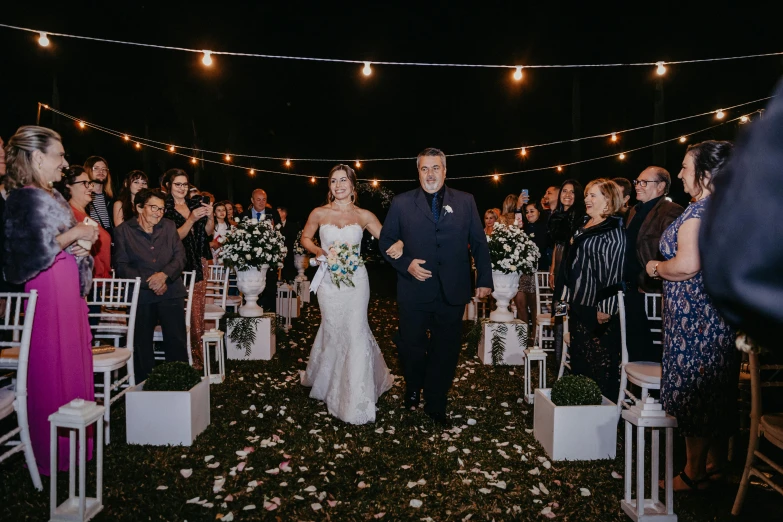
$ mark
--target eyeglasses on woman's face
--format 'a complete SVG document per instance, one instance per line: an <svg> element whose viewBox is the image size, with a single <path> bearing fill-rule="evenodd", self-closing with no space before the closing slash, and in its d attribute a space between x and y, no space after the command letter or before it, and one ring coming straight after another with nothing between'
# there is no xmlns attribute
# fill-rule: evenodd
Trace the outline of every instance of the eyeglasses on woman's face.
<svg viewBox="0 0 783 522"><path fill-rule="evenodd" d="M171 186L179 188L184 188L188 186L190 184L187 182L175 182L171 184L173 185Z"/></svg>
<svg viewBox="0 0 783 522"><path fill-rule="evenodd" d="M144 208L146 208L150 210L150 211L154 213L162 212L166 209L163 207L155 205L145 205Z"/></svg>
<svg viewBox="0 0 783 522"><path fill-rule="evenodd" d="M84 180L80 181L75 181L69 184L69 185L73 186L74 185L83 184L84 188L86 189L90 189L94 188L95 183L93 181L89 180Z"/></svg>

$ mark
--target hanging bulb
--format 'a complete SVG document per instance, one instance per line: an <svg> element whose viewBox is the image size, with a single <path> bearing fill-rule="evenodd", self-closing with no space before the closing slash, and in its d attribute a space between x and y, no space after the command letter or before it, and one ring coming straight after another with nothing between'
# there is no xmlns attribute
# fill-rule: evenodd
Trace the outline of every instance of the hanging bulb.
<svg viewBox="0 0 783 522"><path fill-rule="evenodd" d="M231 157L229 154L226 154L224 157L224 158L226 162L230 162L232 158Z"/></svg>
<svg viewBox="0 0 783 522"><path fill-rule="evenodd" d="M254 169L250 169L249 171L249 175L252 176L254 176L256 172Z"/></svg>
<svg viewBox="0 0 783 522"><path fill-rule="evenodd" d="M687 140L686 136L681 136L679 139L680 143L685 143Z"/></svg>
<svg viewBox="0 0 783 522"><path fill-rule="evenodd" d="M495 174L494 176L493 174L493 178L496 182L497 181L500 179L499 175Z"/></svg>
<svg viewBox="0 0 783 522"><path fill-rule="evenodd" d="M138 142L135 143L135 148L137 149L141 149L142 147L140 143Z"/></svg>
<svg viewBox="0 0 783 522"><path fill-rule="evenodd" d="M610 138L612 142L616 142L618 141L618 137L617 137L616 133L612 133Z"/></svg>
<svg viewBox="0 0 783 522"><path fill-rule="evenodd" d="M355 167L357 168L361 168L362 164L361 163L358 159L355 163Z"/></svg>
<svg viewBox="0 0 783 522"><path fill-rule="evenodd" d="M50 42L47 36L47 32L40 32L39 35L40 35L38 41L39 45L43 47L47 47L48 46Z"/></svg>
<svg viewBox="0 0 783 522"><path fill-rule="evenodd" d="M212 52L210 51L204 50L203 52L204 54L202 58L202 63L206 66L211 66L213 62L211 56Z"/></svg>
<svg viewBox="0 0 783 522"><path fill-rule="evenodd" d="M725 116L724 110L720 109L717 111L716 112L716 118L719 119L719 120L724 118Z"/></svg>
<svg viewBox="0 0 783 522"><path fill-rule="evenodd" d="M516 81L520 81L523 77L522 66L516 66L516 69L513 75L513 77Z"/></svg>
<svg viewBox="0 0 783 522"><path fill-rule="evenodd" d="M175 150L175 148L172 144L171 146L170 144L169 149L170 152L174 152Z"/></svg>
<svg viewBox="0 0 783 522"><path fill-rule="evenodd" d="M365 76L370 76L372 73L371 62L364 62L364 66L362 71Z"/></svg>
<svg viewBox="0 0 783 522"><path fill-rule="evenodd" d="M285 162L285 166L288 167L292 166L291 165L291 160L289 159L288 158Z"/></svg>
<svg viewBox="0 0 783 522"><path fill-rule="evenodd" d="M740 117L740 122L744 124L745 123L746 123L750 120L749 116L745 115L744 115Z"/></svg>
<svg viewBox="0 0 783 522"><path fill-rule="evenodd" d="M311 183L316 183L316 179L315 177L311 177L310 179Z"/></svg>
<svg viewBox="0 0 783 522"><path fill-rule="evenodd" d="M123 138L125 141L129 141L130 139L129 135L125 134L123 137Z"/></svg>
<svg viewBox="0 0 783 522"><path fill-rule="evenodd" d="M626 156L625 153L620 153L618 157L619 157L620 160L624 160Z"/></svg>
<svg viewBox="0 0 783 522"><path fill-rule="evenodd" d="M375 187L377 187L379 183L378 180L373 180L372 182L372 186Z"/></svg>
<svg viewBox="0 0 783 522"><path fill-rule="evenodd" d="M520 155L523 157L525 157L527 154L526 148L523 147L520 152Z"/></svg>
<svg viewBox="0 0 783 522"><path fill-rule="evenodd" d="M191 157L191 163L195 165L196 163L197 165L197 158L193 157L192 159Z"/></svg>
<svg viewBox="0 0 783 522"><path fill-rule="evenodd" d="M85 123L83 121L79 121L78 124L78 126L82 129L86 128L85 127Z"/></svg>
<svg viewBox="0 0 783 522"><path fill-rule="evenodd" d="M563 171L563 167L561 166L557 166L556 170L558 171L556 172L561 172Z"/></svg>
<svg viewBox="0 0 783 522"><path fill-rule="evenodd" d="M667 69L664 62L660 61L656 63L656 73L660 76L664 75L666 73Z"/></svg>

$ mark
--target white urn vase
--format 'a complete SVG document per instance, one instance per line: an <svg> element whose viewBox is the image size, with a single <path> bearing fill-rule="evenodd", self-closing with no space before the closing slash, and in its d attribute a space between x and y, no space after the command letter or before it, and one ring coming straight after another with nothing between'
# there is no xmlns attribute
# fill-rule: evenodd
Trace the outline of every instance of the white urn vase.
<svg viewBox="0 0 783 522"><path fill-rule="evenodd" d="M309 266L309 261L308 256L301 254L295 254L294 257L294 262L296 267L298 271L298 275L295 277L295 281L306 281L305 269Z"/></svg>
<svg viewBox="0 0 783 522"><path fill-rule="evenodd" d="M491 295L496 299L497 305L497 309L491 312L490 317L490 321L499 322L509 322L514 320L514 315L509 309L510 300L517 294L520 274L516 272L508 274L493 270L492 273L494 290Z"/></svg>
<svg viewBox="0 0 783 522"><path fill-rule="evenodd" d="M239 307L239 315L243 317L261 317L265 311L257 303L258 296L264 291L266 280L266 275L269 265L263 265L259 268L252 268L242 271L237 271L237 287L244 297L245 303Z"/></svg>

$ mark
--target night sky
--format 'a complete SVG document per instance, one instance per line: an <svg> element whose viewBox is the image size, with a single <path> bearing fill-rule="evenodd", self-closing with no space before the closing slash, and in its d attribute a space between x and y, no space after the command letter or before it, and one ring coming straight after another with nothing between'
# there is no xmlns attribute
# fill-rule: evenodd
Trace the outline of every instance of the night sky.
<svg viewBox="0 0 783 522"><path fill-rule="evenodd" d="M573 137L573 87L578 76L581 135L597 134L653 123L656 76L653 67L527 70L523 82L514 82L510 70L425 67L374 66L372 77L364 78L358 65L217 56L211 69L200 64L201 55L52 37L49 48L40 47L34 34L0 28L0 136L7 138L20 125L35 123L37 101L52 104L54 84L59 96L59 109L99 125L161 141L219 151L287 157L352 158L414 156L428 145L443 149L446 154L521 146ZM746 1L733 8L702 2L700 8L683 9L680 2L625 3L614 9L581 11L555 2L497 4L473 2L474 8L412 4L363 2L360 7L339 7L337 2L288 3L284 6L233 7L225 2L174 8L114 2L111 6L84 9L63 3L50 11L30 2L3 6L0 22L51 31L192 48L366 60L496 64L612 63L706 58L783 51L778 22L765 8ZM500 206L504 197L525 188L538 198L548 185L576 176L584 182L600 176L633 178L654 159L653 149L631 153L625 161L606 159L557 173L553 170L505 177L502 181L454 179L464 176L547 166L626 150L654 142L652 129L622 135L616 146L603 138L582 143L580 152L567 144L532 150L527 160L514 151L448 159L448 185L475 194L480 210ZM663 81L665 120L713 110L768 96L783 71L783 57L670 67ZM183 158L145 148L140 152L122 140L93 130L80 130L71 122L44 112L41 123L62 133L70 162L78 164L93 153L107 158L116 184L131 169L144 169L154 181L168 168L181 167L193 174L196 168ZM326 197L326 182L259 173L251 179L246 170L206 164L199 167L199 187L246 204L252 187L266 188L272 205L287 205L299 220ZM409 180L383 184L397 193L417 186L414 160L367 163L358 171L359 177ZM718 123L709 116L665 126L668 139ZM685 147L677 142L665 146L665 167L676 177ZM297 161L289 171L324 176L334 163ZM728 124L690 139L734 139L741 126ZM234 163L267 170L286 171L280 161L238 160ZM687 202L676 180L671 196L680 203ZM727 113L730 118L764 105Z"/></svg>

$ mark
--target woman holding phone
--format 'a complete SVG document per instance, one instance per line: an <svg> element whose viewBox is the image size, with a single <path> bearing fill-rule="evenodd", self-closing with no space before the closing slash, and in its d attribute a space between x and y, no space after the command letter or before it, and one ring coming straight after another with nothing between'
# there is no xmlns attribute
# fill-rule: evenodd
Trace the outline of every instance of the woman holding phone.
<svg viewBox="0 0 783 522"><path fill-rule="evenodd" d="M180 169L171 169L165 173L168 195L165 202L165 212L164 217L174 221L180 238L185 248L186 260L184 271L195 271L195 280L191 318L191 347L193 366L197 369L202 369L202 355L201 340L204 330L204 316L206 284L207 259L211 259L212 255L209 244L214 231L213 207L208 197L197 196L189 199L188 192L190 181L187 173Z"/></svg>

